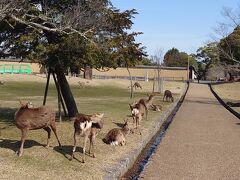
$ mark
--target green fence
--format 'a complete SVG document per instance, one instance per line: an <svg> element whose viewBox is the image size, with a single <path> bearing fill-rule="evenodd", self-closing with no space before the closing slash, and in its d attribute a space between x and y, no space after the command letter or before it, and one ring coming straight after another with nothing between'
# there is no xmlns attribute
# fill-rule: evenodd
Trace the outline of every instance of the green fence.
<svg viewBox="0 0 240 180"><path fill-rule="evenodd" d="M31 74L32 72L31 66L28 64L0 64L0 73L3 74L9 73L12 74Z"/></svg>

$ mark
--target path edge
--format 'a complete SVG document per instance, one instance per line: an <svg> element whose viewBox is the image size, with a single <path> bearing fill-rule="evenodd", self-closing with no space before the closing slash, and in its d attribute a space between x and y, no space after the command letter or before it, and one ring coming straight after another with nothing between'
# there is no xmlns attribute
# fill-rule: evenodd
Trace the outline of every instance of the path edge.
<svg viewBox="0 0 240 180"><path fill-rule="evenodd" d="M239 119L240 119L240 113L239 113L233 109L222 100L217 93L213 90L212 85L213 84L208 83L208 87L209 86L211 91L215 97L219 102L219 103L225 107L225 108Z"/></svg>
<svg viewBox="0 0 240 180"><path fill-rule="evenodd" d="M189 83L187 82L185 86L185 89L183 90L180 98L170 106L170 108L161 114L158 121L155 121L152 126L148 131L147 133L148 135L143 137L142 139L137 146L137 147L132 150L111 167L106 169L106 173L102 179L107 180L120 179L133 165L142 151L151 140L159 131L160 127L168 120L169 116L170 116L176 113L176 108L179 108L185 97L189 88Z"/></svg>

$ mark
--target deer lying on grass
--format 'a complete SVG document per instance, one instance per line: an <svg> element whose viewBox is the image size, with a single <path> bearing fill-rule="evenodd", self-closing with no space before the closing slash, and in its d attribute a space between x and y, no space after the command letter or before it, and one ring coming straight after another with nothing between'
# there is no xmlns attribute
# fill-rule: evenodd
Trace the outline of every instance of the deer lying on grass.
<svg viewBox="0 0 240 180"><path fill-rule="evenodd" d="M82 160L83 164L85 161L85 155L87 140L90 139L89 154L91 154L91 149L95 150L94 149L94 145L96 137L99 132L102 128L103 124L101 120L103 118L104 114L102 113L103 114L86 115L82 114L78 115L73 119L75 119L74 124L74 145L72 153L70 160L72 160L74 156L74 152L76 151L77 137L77 135L84 137L83 157ZM96 157L94 151L93 152L93 158L95 158Z"/></svg>
<svg viewBox="0 0 240 180"><path fill-rule="evenodd" d="M51 108L46 106L42 106L34 109L31 103L22 104L24 103L20 102L21 106L16 112L15 115L15 121L17 128L21 129L22 134L21 141L21 145L18 154L20 156L22 156L23 152L23 148L26 137L29 130L44 129L48 134L47 144L46 147L49 147L49 142L51 134L51 129L52 129L57 139L59 145L61 148L61 145L56 132L55 117L55 112Z"/></svg>
<svg viewBox="0 0 240 180"><path fill-rule="evenodd" d="M150 106L150 110L151 109L154 111L161 111L162 110L162 106L161 105L157 105L153 104Z"/></svg>
<svg viewBox="0 0 240 180"><path fill-rule="evenodd" d="M142 89L142 87L139 82L135 82L133 85L133 86L135 89L136 90L138 88Z"/></svg>
<svg viewBox="0 0 240 180"><path fill-rule="evenodd" d="M120 146L126 145L126 137L130 132L129 123L127 118L124 122L124 124L122 128L115 128L109 131L107 134L105 138L105 142L108 144L110 144L114 146L117 145L122 145Z"/></svg>
<svg viewBox="0 0 240 180"><path fill-rule="evenodd" d="M171 100L173 103L174 99L172 95L172 92L169 90L165 90L163 98L163 102L165 98L167 102L168 101Z"/></svg>

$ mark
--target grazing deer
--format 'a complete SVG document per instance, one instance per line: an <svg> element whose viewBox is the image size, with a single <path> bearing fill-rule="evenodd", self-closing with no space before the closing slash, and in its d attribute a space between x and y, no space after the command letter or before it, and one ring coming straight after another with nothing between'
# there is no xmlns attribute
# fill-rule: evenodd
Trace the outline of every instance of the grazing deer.
<svg viewBox="0 0 240 180"><path fill-rule="evenodd" d="M78 115L73 119L75 119L74 124L74 145L71 157L70 161L71 160L72 160L74 156L74 152L76 151L77 138L77 134L78 135L85 138L84 139L83 156L82 160L83 164L85 161L85 155L87 140L90 139L89 154L91 154L91 149L95 150L94 149L94 145L96 137L100 130L102 129L103 125L102 121L100 120L103 118L104 114L102 113L103 114L86 115L82 114ZM93 150L93 155L94 159L96 157L94 151Z"/></svg>
<svg viewBox="0 0 240 180"><path fill-rule="evenodd" d="M130 133L129 122L128 124L128 120L127 118L124 122L124 124L122 128L115 128L110 130L107 134L105 138L105 142L108 144L110 144L114 146L117 145L122 145L120 146L126 145L126 136Z"/></svg>
<svg viewBox="0 0 240 180"><path fill-rule="evenodd" d="M46 147L48 147L52 129L57 139L59 145L61 148L61 145L56 132L55 117L55 112L51 108L46 106L42 106L37 108L33 108L33 106L29 103L24 104L20 101L21 107L16 111L15 116L15 121L17 128L21 129L22 134L21 141L21 145L18 154L20 156L22 156L23 152L23 148L26 137L29 130L44 129L48 134L47 144Z"/></svg>
<svg viewBox="0 0 240 180"><path fill-rule="evenodd" d="M174 99L172 95L172 92L169 90L165 90L163 98L163 102L165 98L167 100L165 101L171 100L173 103Z"/></svg>
<svg viewBox="0 0 240 180"><path fill-rule="evenodd" d="M133 86L135 89L136 90L138 88L142 89L142 88L139 82L135 82L133 85Z"/></svg>
<svg viewBox="0 0 240 180"><path fill-rule="evenodd" d="M145 109L146 113L145 111L146 117L146 121L148 116L148 111L152 105L153 104L154 96L155 95L148 95L148 99L140 99L138 103L143 104L146 110Z"/></svg>

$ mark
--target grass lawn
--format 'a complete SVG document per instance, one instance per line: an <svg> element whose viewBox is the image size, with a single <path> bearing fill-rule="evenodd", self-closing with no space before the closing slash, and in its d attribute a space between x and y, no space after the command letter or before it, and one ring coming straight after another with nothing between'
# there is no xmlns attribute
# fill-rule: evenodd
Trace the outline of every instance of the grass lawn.
<svg viewBox="0 0 240 180"><path fill-rule="evenodd" d="M115 147L105 144L102 140L110 129L117 127L122 124L125 117L129 116L130 112L128 104L138 100L146 95L151 89L152 84L149 82L141 82L143 86L143 90L137 90L134 95L134 99L129 99L129 90L128 88L129 82L125 80L95 80L87 82L85 87L81 87L76 83L69 82L80 112L87 114L91 114L102 111L105 115L103 120L104 126L97 138L96 147L96 159L86 155L86 162L81 164L83 138L79 138L78 144L78 148L75 154L77 159L69 161L73 143L73 122L66 119L61 123L57 122L57 132L60 140L63 147L60 151L55 137L52 133L50 144L50 148L46 149L44 146L47 138L47 133L43 130L29 131L28 139L25 143L24 152L23 156L19 158L15 155L15 151L19 148L20 132L15 126L13 120L15 112L19 106L19 99L32 101L35 106L40 106L42 103L46 79L38 81L36 76L31 76L30 81L23 78L16 79L6 78L6 84L0 87L0 126L1 130L0 141L0 179L80 179L101 179L107 173L106 169L116 162L133 148L136 146L153 121L156 121L162 112L158 112L150 111L148 121L144 120L141 124L143 135L136 134L130 134L127 139L127 145ZM176 100L186 84L180 82L165 82L164 89L169 89L173 91ZM57 98L56 91L51 80L50 87L47 100L47 104L54 107L57 112ZM167 109L170 103L166 102L162 102L162 96L160 95L155 97L155 103L163 106L163 111Z"/></svg>
<svg viewBox="0 0 240 180"><path fill-rule="evenodd" d="M227 83L215 85L213 87L217 94L226 102L230 101L233 102L239 102L240 100L240 82L235 82L233 83ZM234 107L232 108L236 110L236 111L240 113L240 107Z"/></svg>

